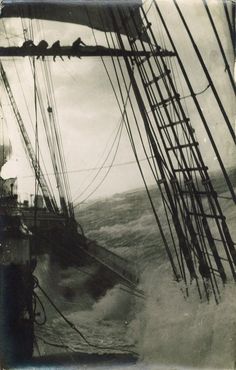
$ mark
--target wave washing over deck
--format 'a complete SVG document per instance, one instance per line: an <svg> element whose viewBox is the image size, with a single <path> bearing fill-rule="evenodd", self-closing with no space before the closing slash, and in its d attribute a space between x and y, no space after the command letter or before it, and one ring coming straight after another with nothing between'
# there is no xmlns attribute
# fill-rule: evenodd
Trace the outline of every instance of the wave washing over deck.
<svg viewBox="0 0 236 370"><path fill-rule="evenodd" d="M79 213L81 223L86 225L85 233L112 250L134 262L141 279L139 288L146 292L145 299L129 294L118 284L97 300L92 291L88 291L90 276L97 273L94 266L85 266L80 269L70 267L65 270L50 262L49 256L43 256L37 268L37 274L41 283L70 320L76 325L89 340L97 345L115 348L107 351L89 347L47 306L48 322L46 326L37 330L36 337L69 346L67 351L74 360L77 352L83 353L78 361L83 363L84 353L96 355L105 353L118 354L109 365L97 365L96 369L112 368L117 369L190 369L191 367L233 369L236 355L235 320L236 300L233 293L234 282L228 284L222 291L220 304L216 306L214 300L200 302L194 281L190 289L189 298L184 298L184 286L171 279L171 269L144 190L137 190L133 192L114 195L113 197L88 203ZM223 198L221 202L235 239L235 213L230 201ZM39 341L41 354L58 356L62 352ZM124 349L123 354L127 348L140 354L138 360L130 358L127 365L127 355L122 358L122 350L115 350L117 346ZM224 186L221 178L216 177L215 181L220 192L226 195L223 191ZM156 204L160 203L159 213L164 216L160 200L153 189L153 194ZM95 368L96 357L95 362L86 368Z"/></svg>

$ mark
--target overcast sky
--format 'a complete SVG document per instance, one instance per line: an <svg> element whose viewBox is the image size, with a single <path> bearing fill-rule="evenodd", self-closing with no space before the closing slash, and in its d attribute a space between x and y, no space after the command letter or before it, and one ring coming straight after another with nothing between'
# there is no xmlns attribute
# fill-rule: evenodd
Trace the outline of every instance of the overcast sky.
<svg viewBox="0 0 236 370"><path fill-rule="evenodd" d="M64 149L72 192L74 198L81 194L96 172L86 172L81 170L99 166L104 159L117 131L117 126L121 118L112 90L100 58L96 57L61 61L58 58L56 63L50 60ZM195 37L230 118L234 123L234 100L223 62L201 0L183 1L179 3ZM203 90L208 84L176 13L170 0L160 1L162 9L192 82L195 92ZM22 59L18 58L13 61L5 60L4 65L28 131L32 133L23 97L23 90L34 123L33 94L33 81L28 62L26 58ZM25 193L32 193L34 188L30 170L12 117L5 96L1 91L3 107L8 121L8 127L13 149L13 156L10 164L6 165L2 174L6 176L18 175L19 191L23 197L27 197ZM209 88L199 99L203 110L207 117L215 139L220 148L226 166L233 166L236 158L232 140L229 135L222 117ZM62 45L70 45L79 35L87 45L94 45L94 39L91 31L88 27L47 21L33 22L35 33L35 43L43 37L50 43L60 39ZM142 181L137 167L135 164L113 167L105 181L90 198L104 196L142 186ZM207 1L211 10L228 57L229 62L233 67L233 53L232 46L221 0L217 1ZM211 169L217 169L217 162L211 149L202 124L189 98L186 102L206 162ZM23 41L21 21L17 20L5 20L4 24L10 39L11 45L21 45ZM133 161L134 157L126 134L125 128L122 133L119 149L115 160L116 164ZM148 12L157 40L161 39L160 25L153 5ZM103 170L89 190L77 199L81 201L89 195L100 181L106 170ZM96 31L96 36L99 44L104 44L104 33ZM6 45L3 25L0 21L1 29L1 44ZM145 170L149 183L153 183L153 179L149 171ZM106 57L106 64L111 72L111 61ZM144 8L149 9L150 1L146 0ZM183 95L189 94L183 83ZM47 152L42 141L41 146L42 152ZM43 31L39 33L37 27L38 23ZM111 163L112 155L106 164ZM144 157L140 150L140 159ZM46 154L45 161L49 162ZM36 68L40 68L38 61ZM49 166L47 172L51 171Z"/></svg>

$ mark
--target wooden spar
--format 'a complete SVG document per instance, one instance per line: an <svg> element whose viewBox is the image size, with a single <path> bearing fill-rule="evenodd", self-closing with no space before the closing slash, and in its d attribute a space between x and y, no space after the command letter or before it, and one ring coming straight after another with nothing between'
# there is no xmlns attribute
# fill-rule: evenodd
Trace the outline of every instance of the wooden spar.
<svg viewBox="0 0 236 370"><path fill-rule="evenodd" d="M143 56L147 57L151 55L151 53L142 51L138 52L134 52L130 50L113 49L100 46L83 46L78 48L78 50L72 52L71 46L63 46L59 49L55 51L56 50L52 48L44 49L42 50L36 46L34 47L0 47L0 57L15 57L38 56L56 56L79 57L94 57L99 56L106 57L126 57ZM165 50L157 50L154 55L169 56L167 57L175 56L173 52Z"/></svg>

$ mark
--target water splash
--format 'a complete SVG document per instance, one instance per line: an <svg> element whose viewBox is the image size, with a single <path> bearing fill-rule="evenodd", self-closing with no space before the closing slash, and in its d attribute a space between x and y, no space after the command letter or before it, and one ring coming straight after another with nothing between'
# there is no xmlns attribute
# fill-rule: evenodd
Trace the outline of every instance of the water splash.
<svg viewBox="0 0 236 370"><path fill-rule="evenodd" d="M163 264L151 272L150 270L143 275L143 284L142 288L147 292L147 298L129 328L129 334L138 339L137 344L142 361L148 364L165 364L168 366L176 366L185 367L233 369L234 367L236 355L236 321L235 314L236 306L235 287L233 283L228 285L222 292L221 302L220 305L216 305L213 299L209 302L199 302L199 298L197 292L196 287L192 286L191 293L188 299L184 300L179 284L171 281L167 265Z"/></svg>

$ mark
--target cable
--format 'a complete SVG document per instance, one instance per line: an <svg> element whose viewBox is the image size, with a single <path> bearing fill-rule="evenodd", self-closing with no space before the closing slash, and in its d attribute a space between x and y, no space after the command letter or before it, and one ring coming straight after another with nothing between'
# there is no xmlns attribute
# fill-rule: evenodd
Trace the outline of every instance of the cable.
<svg viewBox="0 0 236 370"><path fill-rule="evenodd" d="M115 143L118 137L118 144L119 142L122 130L122 128L123 122L121 117L121 120L119 124L117 132L110 148L108 153L105 158L98 170L96 174L94 176L91 181L81 193L77 197L73 199L73 202L83 195L89 188L94 182L101 171L104 167L104 166L110 155L114 147ZM110 169L111 164L106 168ZM112 163L113 164L114 160Z"/></svg>
<svg viewBox="0 0 236 370"><path fill-rule="evenodd" d="M113 166L118 151L121 138L122 131L123 127L123 123L120 130L120 134L119 134L117 146L113 157L110 165L106 173L102 179L92 192L90 192L88 196L82 201L78 203L77 204L77 205L83 203L93 195L103 183L107 177L111 170ZM74 208L77 206L75 205L72 207Z"/></svg>
<svg viewBox="0 0 236 370"><path fill-rule="evenodd" d="M67 171L67 173L75 173L88 172L98 170L102 167L89 167L91 168L87 168L71 170ZM132 160L132 161L123 162L114 164L111 166L114 168L118 167L127 166L132 164L136 164L136 161ZM153 156L149 156L147 160L147 158L142 158L138 160L141 162L143 162L148 160L149 159L153 159ZM20 178L26 178L35 177L32 175L29 175L25 176L17 176ZM50 172L45 172L44 175L54 175L54 173ZM106 169L110 167L110 165L105 165L107 166L103 166L103 169Z"/></svg>
<svg viewBox="0 0 236 370"><path fill-rule="evenodd" d="M208 86L202 90L196 93L193 94L196 96L203 94L206 90L207 91L208 88L210 88L210 84L208 84ZM192 97L191 93L190 95L184 96L180 98L181 100L184 99L191 97Z"/></svg>
<svg viewBox="0 0 236 370"><path fill-rule="evenodd" d="M41 300L35 292L33 292L33 307L34 321L38 326L42 326L46 323L47 319L46 313L45 309ZM38 316L38 313L36 313L37 304L37 300L43 312L43 318L41 322L36 319L36 316Z"/></svg>
<svg viewBox="0 0 236 370"><path fill-rule="evenodd" d="M93 347L98 349L113 350L117 350L124 351L124 348L118 346L110 347L97 345L93 343L90 342L84 335L75 325L75 324L70 321L59 309L51 299L42 287L40 286L38 281L36 277L34 277L35 282L37 287L44 295L48 301L55 310L61 317L70 327L72 329L81 337L88 346ZM128 350L126 348L125 352L130 353L136 356L138 356L138 353L134 351Z"/></svg>
<svg viewBox="0 0 236 370"><path fill-rule="evenodd" d="M81 203L85 202L88 198L96 192L96 191L102 184L104 182L110 171L113 166L116 156L118 151L121 138L124 121L126 113L127 105L129 98L131 83L128 89L126 100L124 103L124 108L122 114L121 120L117 134L119 133L117 145L113 158L110 165L109 164L108 170L105 175L96 187ZM107 156L105 160L107 159L114 145L113 145ZM97 174L94 178L94 179L97 177L98 173ZM115 141L117 136L116 134ZM100 170L103 168L102 166ZM73 206L76 207L76 205Z"/></svg>

